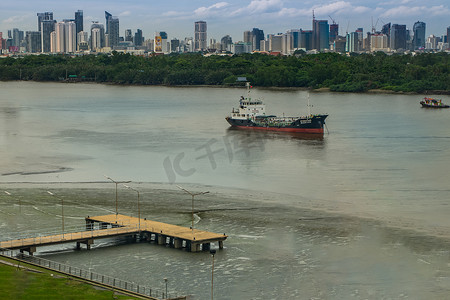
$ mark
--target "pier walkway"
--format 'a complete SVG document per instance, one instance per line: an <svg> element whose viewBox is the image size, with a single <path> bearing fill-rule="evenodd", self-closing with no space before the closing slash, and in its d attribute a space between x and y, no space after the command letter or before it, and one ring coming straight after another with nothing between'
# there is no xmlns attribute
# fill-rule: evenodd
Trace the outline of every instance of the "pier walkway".
<svg viewBox="0 0 450 300"><path fill-rule="evenodd" d="M121 236L129 236L140 241L153 241L160 245L167 245L179 249L184 248L189 252L208 251L212 242L218 242L220 249L223 249L223 242L228 236L224 234L219 234L160 222L137 218L119 214L112 214L103 216L89 217L85 218L86 222L86 230L77 232L12 240L0 242L0 248L15 249L20 249L21 252L26 251L31 255L36 251L36 247L67 243L76 243L78 250L84 243L89 250L95 239L109 238Z"/></svg>

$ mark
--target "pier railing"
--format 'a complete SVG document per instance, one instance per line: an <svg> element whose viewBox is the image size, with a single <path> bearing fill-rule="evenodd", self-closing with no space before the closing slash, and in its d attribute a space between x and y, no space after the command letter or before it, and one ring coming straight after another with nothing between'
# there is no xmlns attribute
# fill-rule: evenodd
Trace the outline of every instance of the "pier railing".
<svg viewBox="0 0 450 300"><path fill-rule="evenodd" d="M106 289L117 290L124 290L133 293L157 299L186 299L186 297L177 295L176 292L167 292L167 294L163 291L133 282L120 279L75 267L57 262L38 257L27 255L17 250L13 250L2 248L0 248L0 255L2 256L11 258L18 261L21 261L65 274L103 285Z"/></svg>

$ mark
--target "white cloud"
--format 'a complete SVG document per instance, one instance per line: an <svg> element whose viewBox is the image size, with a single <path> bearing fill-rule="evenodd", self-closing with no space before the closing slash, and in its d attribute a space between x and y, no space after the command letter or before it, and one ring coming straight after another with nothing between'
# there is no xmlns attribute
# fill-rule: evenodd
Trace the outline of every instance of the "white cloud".
<svg viewBox="0 0 450 300"><path fill-rule="evenodd" d="M30 18L30 16L28 15L23 15L21 16L11 16L8 18L2 21L2 23L7 24L5 25L22 23L26 20Z"/></svg>
<svg viewBox="0 0 450 300"><path fill-rule="evenodd" d="M133 14L129 11L125 11L121 13L120 12L119 17L131 16L129 15Z"/></svg>
<svg viewBox="0 0 450 300"><path fill-rule="evenodd" d="M199 17L207 17L212 15L216 15L221 13L221 10L229 5L229 3L225 2L219 2L217 3L212 5L208 7L200 7L195 10L194 9L194 14Z"/></svg>
<svg viewBox="0 0 450 300"><path fill-rule="evenodd" d="M405 17L418 16L429 15L433 16L444 15L450 15L450 10L448 7L444 7L442 4L438 6L431 6L433 7L421 6L411 7L403 6L395 7L387 10L380 15L383 17L391 17L389 18L398 17Z"/></svg>

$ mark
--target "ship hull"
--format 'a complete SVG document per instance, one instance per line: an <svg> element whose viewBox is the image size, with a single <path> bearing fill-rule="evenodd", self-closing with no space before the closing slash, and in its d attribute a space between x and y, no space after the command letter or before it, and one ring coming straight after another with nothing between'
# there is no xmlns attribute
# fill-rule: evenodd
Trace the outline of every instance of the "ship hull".
<svg viewBox="0 0 450 300"><path fill-rule="evenodd" d="M324 130L325 119L328 115L322 115L318 116L315 116L309 119L299 119L289 125L285 126L271 126L269 125L265 126L261 126L257 124L251 120L247 119L248 120L234 119L228 116L226 119L229 124L233 127L238 129L251 130L275 131L280 132L300 133L323 134Z"/></svg>

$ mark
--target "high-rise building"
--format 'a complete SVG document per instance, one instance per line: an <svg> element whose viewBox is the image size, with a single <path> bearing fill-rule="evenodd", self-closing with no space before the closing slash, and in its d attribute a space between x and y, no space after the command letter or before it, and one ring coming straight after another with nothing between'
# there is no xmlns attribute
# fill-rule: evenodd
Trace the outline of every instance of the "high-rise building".
<svg viewBox="0 0 450 300"><path fill-rule="evenodd" d="M13 42L12 40L13 46L20 47L22 42L24 38L24 32L20 30L17 28L13 28Z"/></svg>
<svg viewBox="0 0 450 300"><path fill-rule="evenodd" d="M382 51L386 51L388 48L388 36L380 33L381 34L372 34L370 37L370 50L371 52Z"/></svg>
<svg viewBox="0 0 450 300"><path fill-rule="evenodd" d="M180 41L179 40L175 38L176 39L172 39L170 43L171 43L171 52L180 52L179 49L180 45Z"/></svg>
<svg viewBox="0 0 450 300"><path fill-rule="evenodd" d="M221 50L224 51L231 51L232 40L231 36L227 35L223 37L222 36L221 43Z"/></svg>
<svg viewBox="0 0 450 300"><path fill-rule="evenodd" d="M104 25L97 22L94 22L91 26L91 50L96 51L101 48L105 47L105 30Z"/></svg>
<svg viewBox="0 0 450 300"><path fill-rule="evenodd" d="M108 13L110 12L105 11L105 19L106 29L105 34L108 34L109 32L109 20L112 16L112 14Z"/></svg>
<svg viewBox="0 0 450 300"><path fill-rule="evenodd" d="M203 51L207 49L207 23L204 21L197 21L196 23L195 21L194 41L194 51Z"/></svg>
<svg viewBox="0 0 450 300"><path fill-rule="evenodd" d="M359 36L358 32L350 32L352 33L348 33L346 37L346 42L345 51L350 53L359 51Z"/></svg>
<svg viewBox="0 0 450 300"><path fill-rule="evenodd" d="M135 46L142 46L144 41L143 34L141 29L137 29L136 33L134 35L134 42Z"/></svg>
<svg viewBox="0 0 450 300"><path fill-rule="evenodd" d="M336 23L332 23L334 24L330 24L330 31L329 38L329 42L332 43L336 40L339 34L339 25Z"/></svg>
<svg viewBox="0 0 450 300"><path fill-rule="evenodd" d="M406 25L393 24L390 31L390 48L394 50L401 49L406 49Z"/></svg>
<svg viewBox="0 0 450 300"><path fill-rule="evenodd" d="M260 28L253 28L252 33L252 39L253 49L256 50L260 50L260 44L264 39L264 31L259 29Z"/></svg>
<svg viewBox="0 0 450 300"><path fill-rule="evenodd" d="M423 22L419 22L414 23L413 30L413 49L416 50L421 48L425 48L425 44L426 40L425 38L426 34L426 24Z"/></svg>
<svg viewBox="0 0 450 300"><path fill-rule="evenodd" d="M53 12L46 12L42 13L37 13L38 21L38 31L41 31L41 25L42 21L54 20L53 19Z"/></svg>
<svg viewBox="0 0 450 300"><path fill-rule="evenodd" d="M307 31L302 30L301 33L300 37L300 41L299 48L305 49L306 51L314 49L313 48L313 31L311 30L305 30Z"/></svg>
<svg viewBox="0 0 450 300"><path fill-rule="evenodd" d="M291 34L292 42L292 47L293 49L297 49L300 48L300 41L301 33L301 29L293 29L289 31L287 31Z"/></svg>
<svg viewBox="0 0 450 300"><path fill-rule="evenodd" d="M119 18L114 16L112 16L108 18L107 31L109 44L107 45L112 48L119 45Z"/></svg>
<svg viewBox="0 0 450 300"><path fill-rule="evenodd" d="M76 23L71 21L66 21L64 22L60 22L56 23L55 27L56 37L55 46L56 48L54 52L61 53L72 53L76 52L77 46L76 48L77 43L76 42L77 38L76 29Z"/></svg>
<svg viewBox="0 0 450 300"><path fill-rule="evenodd" d="M130 29L126 29L125 32L124 40L127 41L133 41L132 30Z"/></svg>
<svg viewBox="0 0 450 300"><path fill-rule="evenodd" d="M38 31L27 31L26 34L26 51L29 53L36 53L41 51L41 33Z"/></svg>
<svg viewBox="0 0 450 300"><path fill-rule="evenodd" d="M3 34L4 33L0 32L0 50L4 48L3 44L4 44Z"/></svg>
<svg viewBox="0 0 450 300"><path fill-rule="evenodd" d="M83 21L83 10L77 10L79 11L75 12L75 17L76 31L77 35L79 32L84 30Z"/></svg>
<svg viewBox="0 0 450 300"><path fill-rule="evenodd" d="M391 22L387 23L382 26L381 33L387 36L388 46L389 48L390 46L390 41L391 27L391 23L389 23Z"/></svg>
<svg viewBox="0 0 450 300"><path fill-rule="evenodd" d="M246 43L251 43L252 39L252 35L251 31L244 31L243 36L243 42Z"/></svg>
<svg viewBox="0 0 450 300"><path fill-rule="evenodd" d="M55 29L55 25L56 21L54 20L44 20L40 23L41 25L41 44L42 50L41 52L47 53L51 51L51 34Z"/></svg>
<svg viewBox="0 0 450 300"><path fill-rule="evenodd" d="M269 51L272 52L282 52L282 39L283 35L279 34L277 35L269 34L268 38L269 44Z"/></svg>
<svg viewBox="0 0 450 300"><path fill-rule="evenodd" d="M325 49L329 49L329 30L328 21L326 20L317 20L313 17L313 49L315 49L321 51Z"/></svg>

